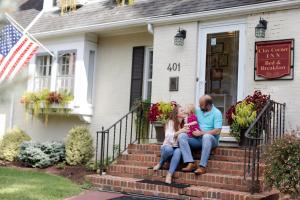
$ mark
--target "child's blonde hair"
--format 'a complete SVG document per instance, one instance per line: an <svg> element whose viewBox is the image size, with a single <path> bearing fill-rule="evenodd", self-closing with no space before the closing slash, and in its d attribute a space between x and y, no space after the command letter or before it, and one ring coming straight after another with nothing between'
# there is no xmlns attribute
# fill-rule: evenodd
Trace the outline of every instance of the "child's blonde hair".
<svg viewBox="0 0 300 200"><path fill-rule="evenodd" d="M192 104L188 104L186 107L186 111L188 115L193 114L195 114L195 106Z"/></svg>

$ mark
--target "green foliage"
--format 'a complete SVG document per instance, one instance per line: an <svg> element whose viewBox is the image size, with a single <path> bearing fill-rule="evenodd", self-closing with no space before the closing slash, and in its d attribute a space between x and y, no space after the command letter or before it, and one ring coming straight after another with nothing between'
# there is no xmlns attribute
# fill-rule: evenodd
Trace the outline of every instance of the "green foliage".
<svg viewBox="0 0 300 200"><path fill-rule="evenodd" d="M81 186L82 189L87 190L91 189L93 186L93 184L87 181L85 181Z"/></svg>
<svg viewBox="0 0 300 200"><path fill-rule="evenodd" d="M234 121L231 125L230 128L230 135L235 138L236 138L237 141L240 142L240 139L241 129L238 123Z"/></svg>
<svg viewBox="0 0 300 200"><path fill-rule="evenodd" d="M0 167L0 189L1 187L0 198L2 200L61 200L66 199L72 196L80 194L83 190L81 189L80 185L74 183L70 180L66 178L58 176L45 173L37 172L30 170L25 170L12 168L8 168Z"/></svg>
<svg viewBox="0 0 300 200"><path fill-rule="evenodd" d="M56 168L59 169L65 169L66 166L66 162L64 161L62 162L61 162L57 164L56 163Z"/></svg>
<svg viewBox="0 0 300 200"><path fill-rule="evenodd" d="M266 166L265 171L265 178L267 185L275 187L283 193L289 194L293 197L300 198L300 139L294 136L285 136L285 137L274 142L267 150L265 154L265 162Z"/></svg>
<svg viewBox="0 0 300 200"><path fill-rule="evenodd" d="M235 122L242 128L246 128L250 126L253 121L254 121L256 117L256 113L255 106L253 103L247 103L246 101L242 101L241 103L236 106L235 114L233 114L233 118L234 122Z"/></svg>
<svg viewBox="0 0 300 200"><path fill-rule="evenodd" d="M18 128L13 128L15 129L8 130L8 131L4 136L2 141L0 145L0 159L11 161L15 160L20 150L20 145L22 142L31 140L30 136L28 136L25 132Z"/></svg>
<svg viewBox="0 0 300 200"><path fill-rule="evenodd" d="M24 105L26 112L35 115L33 116L38 116L42 113L45 117L45 121L47 124L48 118L48 114L52 112L64 112L66 113L70 111L70 109L65 109L64 107L71 102L74 98L69 92L65 91L55 92L51 92L51 91L47 89L43 89L43 90L36 92L27 92L23 95L21 99L21 103ZM52 105L59 105L59 107L58 108Z"/></svg>
<svg viewBox="0 0 300 200"><path fill-rule="evenodd" d="M69 165L75 165L86 164L92 158L94 154L93 139L87 127L85 126L78 126L71 129L67 137L66 144L66 160Z"/></svg>
<svg viewBox="0 0 300 200"><path fill-rule="evenodd" d="M20 161L24 163L27 166L39 168L42 168L50 166L55 164L65 159L65 147L63 143L59 142L47 142L43 143L29 142L23 142L21 145L20 153L18 157Z"/></svg>
<svg viewBox="0 0 300 200"><path fill-rule="evenodd" d="M99 164L101 163L97 162L98 163L94 162L96 161L90 160L85 166L88 171L95 171L99 169Z"/></svg>
<svg viewBox="0 0 300 200"><path fill-rule="evenodd" d="M160 111L161 111L162 114L160 116L158 121L160 121L164 123L168 120L169 116L169 115L172 111L173 108L171 103L167 102L159 102L159 106L158 106Z"/></svg>
<svg viewBox="0 0 300 200"><path fill-rule="evenodd" d="M236 138L238 142L239 141L240 141L241 130L243 129L247 129L253 122L256 118L257 114L255 107L255 105L244 100L236 105L235 107L235 111L236 112L232 113L232 119L233 119L232 123L230 127L231 128L230 133L230 135Z"/></svg>

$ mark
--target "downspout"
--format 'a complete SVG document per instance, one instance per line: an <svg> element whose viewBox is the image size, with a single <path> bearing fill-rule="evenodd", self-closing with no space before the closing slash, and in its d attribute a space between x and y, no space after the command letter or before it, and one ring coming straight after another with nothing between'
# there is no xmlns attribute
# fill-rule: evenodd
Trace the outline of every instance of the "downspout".
<svg viewBox="0 0 300 200"><path fill-rule="evenodd" d="M149 33L153 35L154 31L154 29L153 24L149 23L147 25L147 29Z"/></svg>

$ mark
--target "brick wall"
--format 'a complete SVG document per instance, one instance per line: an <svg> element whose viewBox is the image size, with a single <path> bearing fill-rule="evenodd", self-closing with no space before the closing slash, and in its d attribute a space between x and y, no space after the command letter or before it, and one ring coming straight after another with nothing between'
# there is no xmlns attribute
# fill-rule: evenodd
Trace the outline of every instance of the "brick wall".
<svg viewBox="0 0 300 200"><path fill-rule="evenodd" d="M287 112L286 125L287 129L295 129L300 122L298 115L298 109L300 106L300 102L297 97L300 97L300 80L299 76L300 70L299 66L300 62L300 57L297 55L300 50L300 45L297 43L300 38L300 9L291 9L282 11L270 12L240 17L231 20L237 20L244 19L246 23L246 47L244 78L244 86L243 90L245 95L252 93L254 89L259 89L266 93L270 94L274 100L287 103ZM195 103L196 85L196 73L199 67L197 63L199 58L198 52L199 32L199 22L191 22L189 23L176 24L170 25L156 26L154 33L154 61L152 102L163 100L167 101L174 100L182 104ZM273 40L295 38L295 75L294 80L262 81L254 81L254 44L257 40L255 37L255 27L258 23L260 17L264 18L269 22L265 40ZM187 35L184 46L180 47L174 45L173 41L179 27L183 28L187 31ZM179 76L179 92L169 92L169 77ZM171 72L167 71L168 63L181 63L181 72ZM222 19L215 22L222 23Z"/></svg>
<svg viewBox="0 0 300 200"><path fill-rule="evenodd" d="M255 89L259 89L265 92L270 94L273 99L278 101L287 103L287 108L286 112L287 116L287 124L286 122L287 129L294 129L300 125L299 113L298 110L300 106L300 102L298 99L300 96L300 70L299 66L300 62L300 58L299 54L300 50L300 46L299 42L300 36L300 9L292 9L294 10L289 10L274 12L265 13L260 15L256 15L248 16L247 21L247 27L246 31L247 37L247 59L245 69L245 80L247 84L245 84L245 89L246 93L250 93ZM255 37L255 27L258 23L258 21L261 16L268 21L268 28L266 32L266 38L263 40L271 40L286 39L295 38L295 64L294 62L295 69L295 73L294 80L278 81L261 81L255 82L253 77L254 69L254 43L257 39Z"/></svg>

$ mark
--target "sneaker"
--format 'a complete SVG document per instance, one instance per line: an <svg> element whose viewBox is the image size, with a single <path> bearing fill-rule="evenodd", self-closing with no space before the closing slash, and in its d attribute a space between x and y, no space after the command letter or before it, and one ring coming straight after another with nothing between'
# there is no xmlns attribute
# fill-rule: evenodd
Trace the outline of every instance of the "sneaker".
<svg viewBox="0 0 300 200"><path fill-rule="evenodd" d="M153 167L154 172L155 171L158 171L161 167L160 163L159 165L158 163L157 165Z"/></svg>
<svg viewBox="0 0 300 200"><path fill-rule="evenodd" d="M165 183L170 184L172 183L172 174L168 173L167 174L166 178Z"/></svg>

